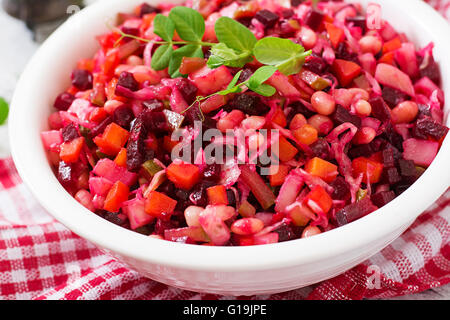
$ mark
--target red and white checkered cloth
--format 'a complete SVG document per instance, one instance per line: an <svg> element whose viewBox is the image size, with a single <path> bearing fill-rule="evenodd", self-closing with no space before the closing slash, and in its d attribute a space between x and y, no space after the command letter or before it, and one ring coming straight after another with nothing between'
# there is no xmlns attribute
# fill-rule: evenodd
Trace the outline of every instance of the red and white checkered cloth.
<svg viewBox="0 0 450 320"><path fill-rule="evenodd" d="M123 300L154 299L235 299L235 297L225 297L195 293L169 287L141 276L102 252L85 240L81 239L52 218L34 199L22 182L16 171L11 159L0 160L0 300L57 299L70 299L102 300L119 299ZM420 292L430 288L442 286L450 282L450 188L440 199L421 215L413 225L396 241L364 263L337 277L313 286L280 294L250 297L243 297L249 299L343 299L386 298ZM433 0L428 1L445 16L450 19L450 0Z"/></svg>
<svg viewBox="0 0 450 320"><path fill-rule="evenodd" d="M175 289L145 278L103 253L88 242L78 237L55 220L36 202L22 182L16 171L12 159L0 160L0 299L122 299L220 299L225 297L202 294ZM244 297L251 299L356 299L372 297L389 297L419 292L446 284L450 282L450 189L436 203L420 216L410 229L388 247L364 263L337 277L314 286L279 294L268 296ZM377 285L375 272L382 272ZM378 289L369 289L367 284L374 286Z"/></svg>

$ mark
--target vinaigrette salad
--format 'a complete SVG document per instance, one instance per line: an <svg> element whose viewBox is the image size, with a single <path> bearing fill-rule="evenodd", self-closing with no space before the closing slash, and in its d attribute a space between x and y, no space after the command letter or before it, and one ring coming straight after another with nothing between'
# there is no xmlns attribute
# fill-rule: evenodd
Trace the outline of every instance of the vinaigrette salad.
<svg viewBox="0 0 450 320"><path fill-rule="evenodd" d="M183 7L164 3L156 7L144 3L128 13L118 13L116 25L108 32L98 36L99 48L92 58L79 60L71 75L71 85L56 98L49 120L49 130L40 134L58 180L73 197L86 208L114 224L151 237L189 244L224 246L240 246L268 244L313 236L355 221L387 204L413 184L433 161L449 129L443 123L444 92L440 89L441 78L438 64L433 57L433 42L421 49L382 18L382 8L374 3L363 9L360 4L341 1L211 0L187 0Z"/></svg>

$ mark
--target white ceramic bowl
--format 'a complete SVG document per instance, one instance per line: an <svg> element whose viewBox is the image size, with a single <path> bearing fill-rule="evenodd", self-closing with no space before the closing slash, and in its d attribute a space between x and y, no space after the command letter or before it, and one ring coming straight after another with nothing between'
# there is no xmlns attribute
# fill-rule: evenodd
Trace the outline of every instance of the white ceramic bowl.
<svg viewBox="0 0 450 320"><path fill-rule="evenodd" d="M187 245L154 239L126 230L106 221L84 208L68 194L58 182L49 166L40 138L40 131L47 129L47 120L54 99L68 84L70 74L78 59L90 57L98 46L94 37L107 30L106 21L113 18L117 12L130 10L143 0L104 0L96 3L71 18L45 42L29 64L17 87L11 108L10 129L11 144L14 160L21 176L39 202L58 220L78 235L88 240L145 276L176 287L202 292L237 295L246 295L282 292L315 283L335 276L360 263L379 251L395 239L416 219L419 214L436 200L450 184L450 136L445 140L439 154L423 176L409 189L389 204L364 218L345 226L314 237L270 245L246 247L214 247ZM435 56L441 67L445 94L450 98L450 58L449 25L440 15L419 0L369 0L382 4L383 16L399 30L405 32L415 42L423 46L433 40L435 44Z"/></svg>

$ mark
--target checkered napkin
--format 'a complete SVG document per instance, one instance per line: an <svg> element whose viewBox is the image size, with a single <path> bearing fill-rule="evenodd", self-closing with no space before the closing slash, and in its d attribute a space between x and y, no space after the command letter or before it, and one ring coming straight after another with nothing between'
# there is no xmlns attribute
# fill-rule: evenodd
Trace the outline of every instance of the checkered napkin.
<svg viewBox="0 0 450 320"><path fill-rule="evenodd" d="M99 250L90 243L78 237L52 218L36 201L21 181L11 159L2 159L0 163L0 300L34 299L41 300L67 299L106 300L117 299L124 300L165 299L234 299L238 298L195 293L170 287L143 277ZM382 251L363 263L341 275L313 286L279 294L248 297L237 297L255 300L278 299L342 299L387 298L419 292L450 283L450 188L440 199L421 215L403 235ZM428 2L450 20L450 0L430 0Z"/></svg>
<svg viewBox="0 0 450 320"><path fill-rule="evenodd" d="M214 299L231 298L196 293L176 289L145 278L127 268L89 243L74 234L52 218L34 199L22 182L11 159L0 160L0 300L11 299L122 299ZM450 188L441 198L419 217L407 232L385 249L364 263L337 277L314 286L270 296L240 297L250 299L352 299L389 297L413 293L440 286L450 282Z"/></svg>

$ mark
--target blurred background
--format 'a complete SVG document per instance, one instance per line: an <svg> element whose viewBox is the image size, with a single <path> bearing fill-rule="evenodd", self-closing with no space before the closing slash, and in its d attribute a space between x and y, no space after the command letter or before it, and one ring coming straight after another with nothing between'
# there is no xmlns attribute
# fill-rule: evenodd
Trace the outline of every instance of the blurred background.
<svg viewBox="0 0 450 320"><path fill-rule="evenodd" d="M15 86L26 64L42 42L61 24L69 17L96 0L0 0L0 43L2 43L2 48L0 52L1 69L0 76L0 97L10 104ZM7 131L7 124L0 127L0 158L8 157L10 155Z"/></svg>

